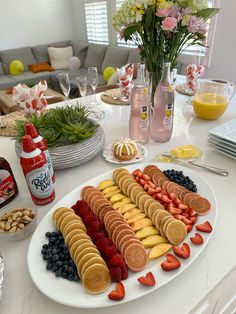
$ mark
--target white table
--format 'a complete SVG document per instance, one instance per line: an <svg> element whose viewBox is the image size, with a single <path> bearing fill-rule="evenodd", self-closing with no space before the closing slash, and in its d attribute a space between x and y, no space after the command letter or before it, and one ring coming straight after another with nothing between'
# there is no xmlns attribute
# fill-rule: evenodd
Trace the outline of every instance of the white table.
<svg viewBox="0 0 236 314"><path fill-rule="evenodd" d="M0 248L6 264L3 294L0 303L0 314L7 314L79 314L105 314L136 313L171 313L179 314L188 313L196 303L206 296L207 292L215 286L236 264L236 252L235 248L236 230L235 226L236 218L236 212L235 208L236 200L235 186L236 180L236 161L213 151L207 144L207 131L212 128L231 119L236 118L236 96L232 102L226 113L218 121L204 121L196 118L191 106L187 101L187 97L176 93L174 131L173 135L169 143L158 144L150 140L147 146L149 152L145 162L153 162L157 154L170 149L178 145L192 143L201 148L204 153L204 159L207 163L227 169L231 174L227 177L223 177L201 170L196 169L212 186L217 196L218 206L218 221L209 245L199 257L185 272L162 288L138 300L111 308L93 310L77 309L65 307L50 300L39 291L30 278L27 268L27 249L30 239L17 243L0 242ZM106 171L113 170L116 166L107 162L100 155L86 164L66 170L56 171L56 183L55 187L56 197L54 204L74 188L83 182ZM127 129L130 106L117 106L102 104L101 108L107 113L103 126L106 136L106 145L119 136L123 136ZM26 202L30 197L19 163L14 150L14 141L8 138L0 137L0 155L6 158L11 165L19 187L19 195L17 200ZM52 205L38 208L39 221Z"/></svg>

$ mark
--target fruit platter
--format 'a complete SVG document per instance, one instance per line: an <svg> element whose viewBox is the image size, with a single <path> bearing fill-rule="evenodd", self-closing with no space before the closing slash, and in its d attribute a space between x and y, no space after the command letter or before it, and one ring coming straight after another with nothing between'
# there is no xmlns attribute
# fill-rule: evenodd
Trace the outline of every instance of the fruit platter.
<svg viewBox="0 0 236 314"><path fill-rule="evenodd" d="M64 305L81 308L95 308L112 306L137 299L160 288L180 275L202 253L214 231L217 216L216 199L212 188L202 177L192 170L175 164L155 163L157 164L139 164L138 168L134 165L115 169L90 180L79 186L58 202L46 215L37 228L31 240L28 251L28 269L33 281L40 291L53 300Z"/></svg>

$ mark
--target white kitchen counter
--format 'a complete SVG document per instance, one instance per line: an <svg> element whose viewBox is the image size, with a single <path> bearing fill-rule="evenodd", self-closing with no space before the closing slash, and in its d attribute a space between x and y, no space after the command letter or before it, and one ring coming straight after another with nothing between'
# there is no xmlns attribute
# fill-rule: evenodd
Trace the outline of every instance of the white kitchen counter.
<svg viewBox="0 0 236 314"><path fill-rule="evenodd" d="M222 177L200 169L194 169L203 176L214 189L218 204L218 217L216 226L210 242L203 252L189 268L165 286L137 300L110 308L96 309L75 309L58 304L44 296L37 288L32 281L27 270L27 249L30 238L17 243L0 242L0 250L4 258L6 266L4 280L2 299L0 303L0 314L88 314L109 314L132 313L139 314L143 313L176 314L188 313L220 280L233 269L236 264L236 252L235 248L236 230L236 194L235 190L236 178L236 161L214 151L207 144L207 131L212 128L229 120L236 118L236 96L232 102L226 113L218 121L206 121L196 118L191 106L187 101L187 97L176 93L174 132L172 138L168 143L160 144L150 141L146 146L148 150L148 156L144 162L153 162L157 154L171 149L176 146L191 143L201 148L204 153L204 161L209 164L227 169L231 174L227 177ZM114 169L116 165L106 162L100 154L88 163L77 167L64 170L56 171L56 182L55 186L56 198L54 202L44 207L38 207L38 215L39 221L56 202L77 186L89 179L110 170ZM106 118L103 124L107 144L116 138L123 136L128 129L128 122L130 106L117 106L102 104L101 108L106 112ZM11 166L17 181L19 189L19 194L16 200L27 202L30 197L20 165L14 149L14 141L5 137L0 137L0 155L6 158Z"/></svg>

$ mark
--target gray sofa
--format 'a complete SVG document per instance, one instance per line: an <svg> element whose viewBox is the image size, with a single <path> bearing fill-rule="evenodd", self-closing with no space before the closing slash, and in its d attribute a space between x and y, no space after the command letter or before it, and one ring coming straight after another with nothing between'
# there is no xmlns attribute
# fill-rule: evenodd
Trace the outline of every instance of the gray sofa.
<svg viewBox="0 0 236 314"><path fill-rule="evenodd" d="M98 77L99 85L103 85L107 83L103 80L103 70L108 66L120 67L128 63L135 63L140 62L139 54L136 49L109 46L94 44L84 44L77 41L69 41L58 42L32 47L26 47L1 51L0 52L0 89L16 86L19 83L38 83L40 80L45 79L50 87L55 90L60 91L58 80L58 73L64 71L69 72L72 88L77 88L76 77L79 75L87 75L87 71L88 67L95 66L98 68ZM52 72L47 72L33 73L28 70L28 65L50 61L47 49L49 46L60 47L73 46L73 55L79 57L82 66L76 71L62 70L56 70ZM22 61L24 65L24 72L19 75L11 75L9 72L9 66L12 60L17 60L15 59Z"/></svg>

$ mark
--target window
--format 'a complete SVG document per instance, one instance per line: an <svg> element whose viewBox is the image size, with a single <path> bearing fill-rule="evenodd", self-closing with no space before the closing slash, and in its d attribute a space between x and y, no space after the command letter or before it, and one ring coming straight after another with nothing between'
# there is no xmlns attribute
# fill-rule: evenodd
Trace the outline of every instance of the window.
<svg viewBox="0 0 236 314"><path fill-rule="evenodd" d="M87 39L89 43L108 44L109 44L108 29L107 7L107 1L103 0L84 0L85 10L86 23L87 29Z"/></svg>

